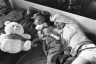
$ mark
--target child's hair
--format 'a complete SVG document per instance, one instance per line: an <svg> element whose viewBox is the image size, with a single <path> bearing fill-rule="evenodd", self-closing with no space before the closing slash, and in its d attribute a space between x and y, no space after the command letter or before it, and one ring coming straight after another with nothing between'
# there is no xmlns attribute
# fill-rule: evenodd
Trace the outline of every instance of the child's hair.
<svg viewBox="0 0 96 64"><path fill-rule="evenodd" d="M44 22L51 26L55 25L54 24L52 21L51 23L49 18L50 16L45 15L41 13L35 13L32 18L34 19L39 18L39 20L43 20L39 22L43 23L44 23Z"/></svg>
<svg viewBox="0 0 96 64"><path fill-rule="evenodd" d="M43 14L39 13L35 13L32 18L33 19L39 18L40 19L44 21L45 23L45 19Z"/></svg>

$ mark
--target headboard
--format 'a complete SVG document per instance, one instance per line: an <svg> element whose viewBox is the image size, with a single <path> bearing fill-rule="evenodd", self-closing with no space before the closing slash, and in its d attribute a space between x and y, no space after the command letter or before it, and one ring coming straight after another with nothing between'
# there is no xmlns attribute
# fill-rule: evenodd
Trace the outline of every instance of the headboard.
<svg viewBox="0 0 96 64"><path fill-rule="evenodd" d="M34 3L23 0L11 0L12 4L14 7L15 8L21 8L28 9L30 7L36 8L36 9L50 12L52 14L56 14L57 13L66 15L75 19L79 22L78 23L82 29L86 32L93 34L95 34L96 36L96 20L95 20L81 16L74 14L63 11L56 9L45 6Z"/></svg>

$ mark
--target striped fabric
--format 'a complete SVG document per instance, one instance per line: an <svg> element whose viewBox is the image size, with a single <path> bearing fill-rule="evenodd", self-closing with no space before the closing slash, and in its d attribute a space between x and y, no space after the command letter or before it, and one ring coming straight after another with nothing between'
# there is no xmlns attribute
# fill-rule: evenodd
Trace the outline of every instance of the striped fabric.
<svg viewBox="0 0 96 64"><path fill-rule="evenodd" d="M61 37L64 38L68 45L68 46L72 47L71 54L73 55L77 50L79 46L80 48L80 45L84 44L86 42L91 42L86 36L83 31L82 31L78 25L74 24L66 24L64 28L63 27Z"/></svg>

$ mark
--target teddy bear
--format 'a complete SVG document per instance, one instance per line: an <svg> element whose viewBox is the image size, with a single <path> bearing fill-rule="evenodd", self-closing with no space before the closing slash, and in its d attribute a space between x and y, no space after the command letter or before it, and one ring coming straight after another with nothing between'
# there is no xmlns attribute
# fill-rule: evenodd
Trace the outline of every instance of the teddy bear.
<svg viewBox="0 0 96 64"><path fill-rule="evenodd" d="M21 51L26 51L30 50L32 44L30 40L31 39L31 35L27 34L24 33L24 29L22 25L18 23L15 22L5 21L4 25L5 23L4 31L5 31L4 35L3 32L0 36L0 48L3 52L12 53L17 53Z"/></svg>

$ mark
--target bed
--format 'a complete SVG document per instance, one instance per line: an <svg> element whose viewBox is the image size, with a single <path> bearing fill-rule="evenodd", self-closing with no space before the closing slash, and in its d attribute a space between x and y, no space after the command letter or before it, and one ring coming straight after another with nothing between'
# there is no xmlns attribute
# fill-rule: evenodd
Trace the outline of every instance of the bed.
<svg viewBox="0 0 96 64"><path fill-rule="evenodd" d="M83 29L85 33L88 37L90 39L96 44L96 20L91 19L77 15L73 14L63 11L56 9L55 9L48 7L44 6L29 2L22 0L9 0L11 4L11 8L5 15L2 13L1 12L0 21L0 33L4 32L3 27L4 29L4 22L7 20L11 21L15 21L22 24L25 28L26 32L34 36L31 40L33 40L35 37L37 31L33 28L31 27L32 25L32 21L34 20L30 19L33 14L37 12L45 14L47 14L46 12L47 10L50 14L54 15L52 14L58 13L66 15L70 17L71 17L75 18L78 22L78 23L82 29ZM23 51L17 54L11 54L0 51L0 64L31 64L29 63L34 64L45 64L46 62L46 56L43 51L42 47L43 45L41 41L38 41L36 42L38 46L27 52L25 52ZM29 12L30 10L30 14L28 15L26 15L28 10ZM28 29L29 26L30 28L30 30L26 30ZM34 31L33 33L31 32Z"/></svg>

